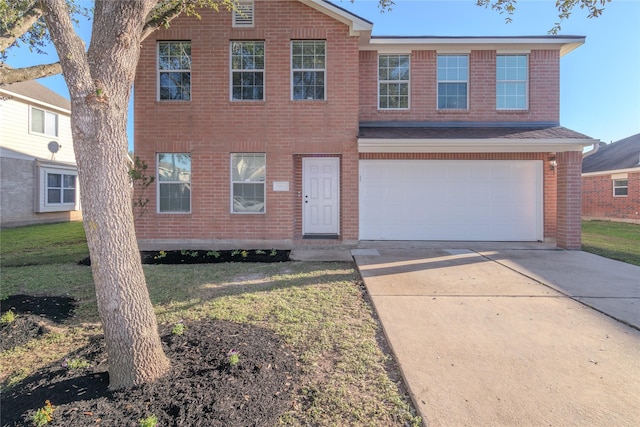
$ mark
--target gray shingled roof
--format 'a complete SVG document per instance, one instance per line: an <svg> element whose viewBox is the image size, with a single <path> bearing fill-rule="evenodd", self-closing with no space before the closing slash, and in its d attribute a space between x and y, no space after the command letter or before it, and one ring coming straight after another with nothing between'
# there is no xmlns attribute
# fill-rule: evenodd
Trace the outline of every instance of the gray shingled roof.
<svg viewBox="0 0 640 427"><path fill-rule="evenodd" d="M492 126L488 125L474 126L403 126L399 125L389 126L378 126L367 124L361 124L358 138L385 139L484 139L489 138L522 139L592 139L585 135L560 126Z"/></svg>
<svg viewBox="0 0 640 427"><path fill-rule="evenodd" d="M607 145L601 146L597 152L587 157L583 161L582 173L586 173L624 169L640 167L640 133Z"/></svg>
<svg viewBox="0 0 640 427"><path fill-rule="evenodd" d="M15 83L0 86L4 90L26 97L64 109L69 110L71 109L70 101L36 81L27 81L23 82Z"/></svg>

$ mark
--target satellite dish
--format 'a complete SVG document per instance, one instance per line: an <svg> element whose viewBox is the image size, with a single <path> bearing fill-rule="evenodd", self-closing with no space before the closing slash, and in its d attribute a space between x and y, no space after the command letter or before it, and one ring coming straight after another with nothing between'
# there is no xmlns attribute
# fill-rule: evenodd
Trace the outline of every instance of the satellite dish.
<svg viewBox="0 0 640 427"><path fill-rule="evenodd" d="M58 142L54 141L52 141L48 143L48 150L52 153L54 154L58 152L61 147L61 146Z"/></svg>

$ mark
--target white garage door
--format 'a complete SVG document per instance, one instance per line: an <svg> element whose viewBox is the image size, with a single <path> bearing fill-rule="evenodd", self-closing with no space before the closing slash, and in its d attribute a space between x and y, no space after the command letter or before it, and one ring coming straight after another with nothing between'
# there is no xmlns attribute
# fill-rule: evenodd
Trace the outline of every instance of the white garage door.
<svg viewBox="0 0 640 427"><path fill-rule="evenodd" d="M360 160L360 240L458 240L481 241L535 241L543 239L542 161L509 161L387 160Z"/></svg>

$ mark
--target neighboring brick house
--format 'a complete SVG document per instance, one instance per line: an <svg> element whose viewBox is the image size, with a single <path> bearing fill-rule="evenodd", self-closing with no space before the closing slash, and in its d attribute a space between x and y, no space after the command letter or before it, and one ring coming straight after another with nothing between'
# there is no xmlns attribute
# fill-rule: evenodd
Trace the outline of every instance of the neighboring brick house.
<svg viewBox="0 0 640 427"><path fill-rule="evenodd" d="M371 37L372 23L324 0L243 1L244 13L201 11L201 19L182 17L144 41L135 84L135 152L157 175L147 213L136 221L140 248L281 248L309 244L355 244L360 240L419 240L556 241L559 247L580 249L580 174L583 148L597 141L559 125L559 58L585 42L580 36L490 37Z"/></svg>
<svg viewBox="0 0 640 427"><path fill-rule="evenodd" d="M0 86L0 224L2 228L42 223L60 222L81 219L77 174L70 123L70 102L44 86L34 81L24 82Z"/></svg>
<svg viewBox="0 0 640 427"><path fill-rule="evenodd" d="M595 219L640 223L640 133L607 145L601 145L598 151L584 159L582 169L582 214L584 219L591 220Z"/></svg>

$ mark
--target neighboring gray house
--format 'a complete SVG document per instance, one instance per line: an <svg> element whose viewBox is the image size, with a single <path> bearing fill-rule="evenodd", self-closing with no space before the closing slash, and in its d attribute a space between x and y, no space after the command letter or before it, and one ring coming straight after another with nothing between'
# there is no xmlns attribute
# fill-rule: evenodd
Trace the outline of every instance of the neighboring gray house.
<svg viewBox="0 0 640 427"><path fill-rule="evenodd" d="M61 96L35 81L0 86L0 226L4 228L41 223L60 222L81 219L77 173L70 124L70 102Z"/></svg>
<svg viewBox="0 0 640 427"><path fill-rule="evenodd" d="M598 151L583 159L582 172L582 211L583 219L593 219L640 223L640 133L607 145L601 145Z"/></svg>

